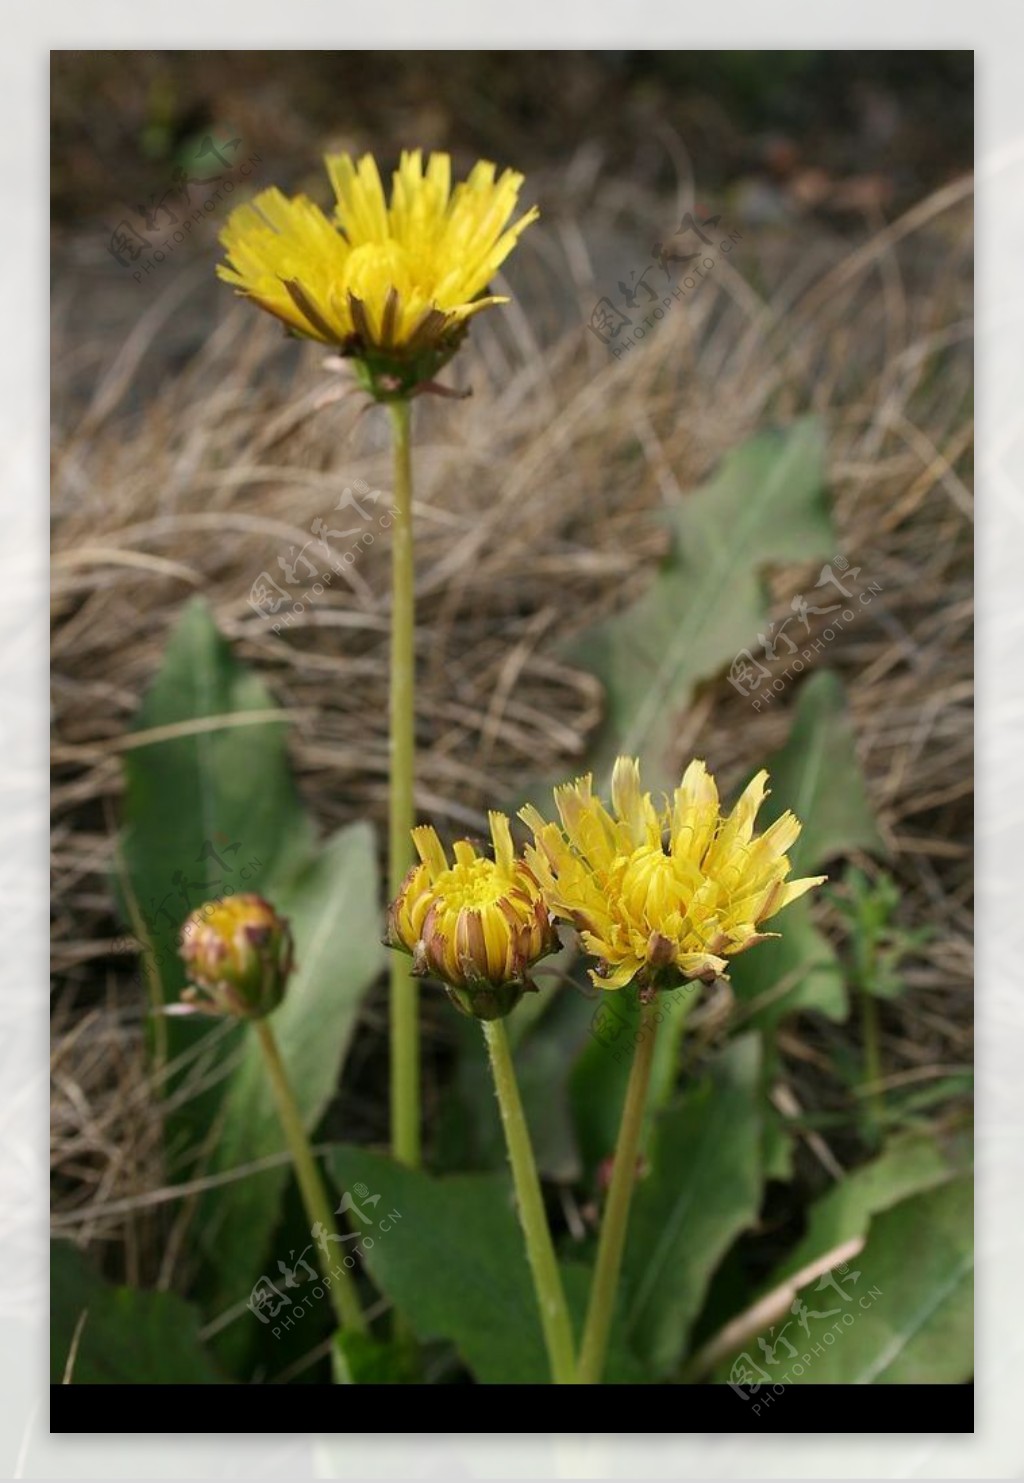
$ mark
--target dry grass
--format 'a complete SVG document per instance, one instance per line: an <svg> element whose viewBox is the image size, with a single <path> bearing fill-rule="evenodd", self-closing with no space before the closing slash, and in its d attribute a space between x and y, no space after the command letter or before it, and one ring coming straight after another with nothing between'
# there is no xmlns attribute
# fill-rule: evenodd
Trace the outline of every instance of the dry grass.
<svg viewBox="0 0 1024 1483"><path fill-rule="evenodd" d="M926 1078L969 1059L971 1025L971 311L969 182L946 188L856 250L809 226L746 234L744 249L649 338L617 363L578 324L606 284L570 214L548 222L522 250L519 306L482 318L457 372L474 390L466 403L421 403L417 436L419 811L451 829L478 828L487 801L512 795L525 772L559 775L575 769L602 711L597 684L559 659L561 641L643 589L662 549L657 509L705 477L723 453L755 428L811 408L827 419L838 546L884 594L826 653L844 678L870 790L904 890L906 922L936 929L910 968L911 993L885 1014L887 1070ZM188 284L175 268L116 353L99 329L61 345L61 318L73 308L58 286L54 511L55 1188L57 1213L83 1235L122 1244L127 1275L163 1173L141 1046L142 1003L125 958L111 956L113 833L125 731L185 599L201 591L243 658L259 669L293 718L292 755L304 796L326 830L360 815L383 821L386 799L387 549L380 541L280 637L247 605L251 582L333 510L342 486L389 487L384 420L345 392L315 349L283 342L272 325L222 295L197 355L168 371L165 338L189 309ZM760 717L725 682L709 684L679 723L679 756L698 748L731 782L785 737L795 689ZM635 224L665 217L623 186L586 200L586 243L603 242L618 273L639 262ZM796 1022L783 1043L794 1087L828 1055L832 1030ZM772 575L780 615L809 583L805 566ZM380 1034L379 1006L369 1004L369 1034Z"/></svg>

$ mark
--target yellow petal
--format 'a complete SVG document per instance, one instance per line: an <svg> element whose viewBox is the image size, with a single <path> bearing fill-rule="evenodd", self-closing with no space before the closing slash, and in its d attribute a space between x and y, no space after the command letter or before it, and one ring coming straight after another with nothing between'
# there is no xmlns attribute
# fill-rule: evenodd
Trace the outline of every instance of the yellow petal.
<svg viewBox="0 0 1024 1483"><path fill-rule="evenodd" d="M488 817L496 862L505 870L511 872L514 861L514 850L508 816L498 811L490 811Z"/></svg>
<svg viewBox="0 0 1024 1483"><path fill-rule="evenodd" d="M436 877L448 869L448 861L436 831L432 826L424 825L413 829L412 834L413 843L423 863L427 866L432 878Z"/></svg>

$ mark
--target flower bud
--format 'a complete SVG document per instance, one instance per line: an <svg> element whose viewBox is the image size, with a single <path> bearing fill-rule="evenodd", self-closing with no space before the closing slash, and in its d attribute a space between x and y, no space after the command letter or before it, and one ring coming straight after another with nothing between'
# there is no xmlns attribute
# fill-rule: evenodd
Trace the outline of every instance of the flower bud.
<svg viewBox="0 0 1024 1483"><path fill-rule="evenodd" d="M413 974L441 979L452 1002L464 1013L483 1020L505 1017L534 985L529 975L533 965L560 945L532 871L514 853L508 820L503 814L489 814L495 859L480 855L468 840L454 844L455 864L450 864L436 833L429 825L412 831L420 863L412 868L389 912L386 944L409 952L413 958Z"/></svg>
<svg viewBox="0 0 1024 1483"><path fill-rule="evenodd" d="M202 905L189 916L181 929L179 949L191 985L182 994L179 1012L202 1012L258 1020L273 1011L281 1002L294 962L292 937L288 921L277 914L269 903L254 893L244 893Z"/></svg>

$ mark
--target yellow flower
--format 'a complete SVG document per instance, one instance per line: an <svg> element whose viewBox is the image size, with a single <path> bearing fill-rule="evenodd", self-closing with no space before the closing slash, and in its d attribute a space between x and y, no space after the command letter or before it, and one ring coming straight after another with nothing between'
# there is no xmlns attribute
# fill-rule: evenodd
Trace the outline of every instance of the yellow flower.
<svg viewBox="0 0 1024 1483"><path fill-rule="evenodd" d="M293 965L293 942L288 920L281 918L267 901L253 893L243 893L204 904L191 913L181 929L179 950L192 986L184 990L175 1013L202 1012L230 1015L240 1018L261 1018L275 1009L282 999Z"/></svg>
<svg viewBox="0 0 1024 1483"><path fill-rule="evenodd" d="M482 161L452 190L450 156L432 153L424 170L421 150L402 153L387 203L375 158L366 154L355 164L349 155L327 156L325 163L337 200L333 223L307 196L289 197L272 187L232 212L221 234L228 261L218 266L219 276L299 334L334 347L362 362L366 387L381 396L400 394L433 377L459 346L471 316L504 300L485 291L525 227L539 215L534 207L510 225L524 177Z"/></svg>
<svg viewBox="0 0 1024 1483"><path fill-rule="evenodd" d="M412 953L414 974L439 977L457 1008L480 1019L498 1018L510 1012L526 990L535 988L528 975L535 961L558 949L558 939L532 872L515 855L507 816L493 811L488 815L495 858L480 855L468 840L454 843L454 864L450 863L434 828L424 825L411 832L420 862L411 869L389 913L387 943Z"/></svg>
<svg viewBox="0 0 1024 1483"><path fill-rule="evenodd" d="M790 867L786 853L798 836L802 825L787 811L760 836L753 833L754 820L766 793L767 772L758 772L729 815L721 814L717 787L702 761L692 761L670 802L659 811L641 789L638 763L631 758L617 759L612 782L613 814L593 795L591 775L554 790L561 825L545 821L532 805L520 811L536 840L525 854L554 914L576 925L587 952L600 960L590 976L597 985L616 990L638 979L641 989L676 986L682 980L726 975L729 958L772 935L757 931L759 925L822 880L823 876L786 882Z"/></svg>

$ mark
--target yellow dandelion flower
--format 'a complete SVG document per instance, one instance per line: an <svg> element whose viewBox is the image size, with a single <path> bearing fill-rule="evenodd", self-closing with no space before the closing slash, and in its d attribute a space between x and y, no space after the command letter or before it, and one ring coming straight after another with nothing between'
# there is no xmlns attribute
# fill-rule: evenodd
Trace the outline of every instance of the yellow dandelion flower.
<svg viewBox="0 0 1024 1483"><path fill-rule="evenodd" d="M325 163L337 200L333 221L307 196L288 197L272 187L232 212L219 238L228 253L217 274L298 334L334 347L359 361L367 389L381 397L404 394L433 377L459 347L471 316L506 299L487 293L488 285L538 211L534 206L511 224L524 176L481 160L466 179L452 187L450 157L443 153L432 153L424 170L421 150L403 151L388 203L374 157L327 156Z"/></svg>
<svg viewBox="0 0 1024 1483"><path fill-rule="evenodd" d="M642 989L676 986L681 980L726 976L729 959L770 935L757 927L826 877L786 881L791 866L786 855L802 825L787 811L762 834L754 835L754 820L766 793L767 773L757 773L729 815L721 814L717 787L702 760L691 762L672 798L660 811L641 788L638 762L621 756L614 765L611 813L593 793L591 775L555 789L554 797L561 824L546 821L532 805L520 811L535 838L524 854L555 916L575 924L586 950L599 961L591 976L596 985L615 990L637 980Z"/></svg>
<svg viewBox="0 0 1024 1483"><path fill-rule="evenodd" d="M421 826L411 833L421 861L410 870L389 912L387 943L412 953L414 974L440 978L457 1008L480 1019L498 1018L510 1012L525 991L534 988L528 972L536 961L558 948L558 939L534 876L522 860L515 855L507 816L494 811L489 814L494 859L480 854L468 840L455 842L451 864L433 827Z"/></svg>

